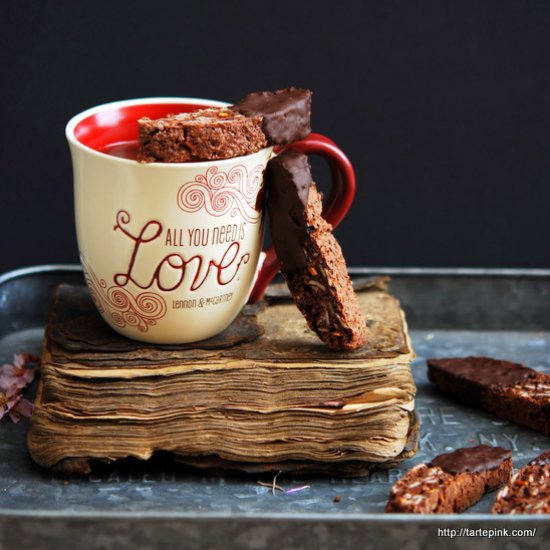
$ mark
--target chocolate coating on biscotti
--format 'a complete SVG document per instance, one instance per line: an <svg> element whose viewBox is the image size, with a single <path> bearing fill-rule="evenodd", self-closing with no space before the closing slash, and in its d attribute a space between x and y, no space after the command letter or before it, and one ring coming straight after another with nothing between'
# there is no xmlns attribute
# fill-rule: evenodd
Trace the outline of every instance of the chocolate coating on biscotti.
<svg viewBox="0 0 550 550"><path fill-rule="evenodd" d="M305 138L311 131L311 98L312 94L310 90L291 87L271 92L267 91L250 93L231 108L247 116L261 116L263 120L262 129L270 144L278 145L287 144Z"/></svg>
<svg viewBox="0 0 550 550"><path fill-rule="evenodd" d="M309 326L329 348L337 350L352 350L361 347L366 342L366 326L351 282L340 246L332 234L332 227L322 216L322 197L311 180L310 169L305 155L293 152L284 152L270 161L266 174L266 181L269 192L267 205L270 216L270 230L276 254L281 261L283 275L296 305L304 316Z"/></svg>
<svg viewBox="0 0 550 550"><path fill-rule="evenodd" d="M232 158L257 152L268 144L261 128L262 120L260 116L245 116L233 110L220 108L208 108L185 113L178 114L154 120L146 117L139 119L138 124L140 148L136 159L140 162L182 162L216 160Z"/></svg>
<svg viewBox="0 0 550 550"><path fill-rule="evenodd" d="M485 409L504 419L533 429L550 436L550 375L538 372L523 365L486 357L464 357L466 358L428 359L428 378L435 383L441 392L455 397L464 404Z"/></svg>
<svg viewBox="0 0 550 550"><path fill-rule="evenodd" d="M436 457L430 461L429 466L434 466L439 467L446 472L454 474L464 472L479 472L485 470L490 470L499 467L504 460L512 456L512 452L500 447L494 447L486 445L481 445L476 447L458 449L452 452L443 454Z"/></svg>
<svg viewBox="0 0 550 550"><path fill-rule="evenodd" d="M466 358L432 359L428 360L429 371L435 369L451 373L458 378L462 378L485 387L508 386L522 381L532 376L534 371L522 365L502 360L499 360L487 357L477 357L471 356Z"/></svg>
<svg viewBox="0 0 550 550"><path fill-rule="evenodd" d="M272 228L271 235L283 273L291 273L307 266L304 248L304 244L308 235L308 227L305 212L308 200L309 192L312 182L309 163L306 155L290 151L281 153L269 162L266 171L266 179L269 191L268 210Z"/></svg>
<svg viewBox="0 0 550 550"><path fill-rule="evenodd" d="M546 451L531 461L523 468L514 474L506 486L501 489L497 495L491 513L500 514L550 514L550 451Z"/></svg>
<svg viewBox="0 0 550 550"><path fill-rule="evenodd" d="M461 512L478 502L485 493L496 489L508 481L512 472L512 462L511 453L499 448L494 452L481 447L463 449L437 457L427 464L420 464L411 469L392 486L386 508L386 512L434 514ZM455 455L449 460L449 455Z"/></svg>

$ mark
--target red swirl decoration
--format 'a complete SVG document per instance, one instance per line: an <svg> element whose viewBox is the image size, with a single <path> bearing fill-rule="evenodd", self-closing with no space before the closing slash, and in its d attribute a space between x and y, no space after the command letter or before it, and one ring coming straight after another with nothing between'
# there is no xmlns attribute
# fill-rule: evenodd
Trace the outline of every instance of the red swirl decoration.
<svg viewBox="0 0 550 550"><path fill-rule="evenodd" d="M107 315L115 325L122 328L128 326L135 327L142 332L147 332L150 326L156 325L157 321L166 315L167 307L165 300L158 294L151 292L143 292L134 297L127 289L114 285L108 288L105 279L99 279L81 255L81 260L84 270L84 275L93 300L97 308L103 315Z"/></svg>
<svg viewBox="0 0 550 550"><path fill-rule="evenodd" d="M258 197L263 183L263 165L258 165L249 172L244 165L238 165L225 172L214 166L209 168L206 173L197 175L193 181L186 182L179 188L177 196L177 203L180 209L186 212L196 212L204 208L212 216L219 217L229 213L233 218L240 214L248 222L255 223L259 221L261 212L257 208Z"/></svg>

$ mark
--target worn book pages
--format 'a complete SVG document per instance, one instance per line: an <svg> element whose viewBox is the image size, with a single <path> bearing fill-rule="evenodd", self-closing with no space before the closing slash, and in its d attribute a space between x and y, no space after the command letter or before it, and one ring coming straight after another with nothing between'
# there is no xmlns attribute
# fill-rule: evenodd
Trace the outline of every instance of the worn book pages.
<svg viewBox="0 0 550 550"><path fill-rule="evenodd" d="M358 294L366 320L368 337L367 346L354 352L329 351L310 330L292 302L281 300L246 307L227 331L205 342L180 346L155 346L127 339L112 331L100 318L85 287L58 287L45 332L40 385L28 439L30 454L39 465L66 471L88 471L94 460L119 460L130 456L148 460L156 451L172 452L179 462L210 469L231 469L251 472L272 470L321 472L336 475L367 475L371 469L389 467L415 454L418 428L414 408L415 388L409 367L414 355L398 300L375 285Z"/></svg>

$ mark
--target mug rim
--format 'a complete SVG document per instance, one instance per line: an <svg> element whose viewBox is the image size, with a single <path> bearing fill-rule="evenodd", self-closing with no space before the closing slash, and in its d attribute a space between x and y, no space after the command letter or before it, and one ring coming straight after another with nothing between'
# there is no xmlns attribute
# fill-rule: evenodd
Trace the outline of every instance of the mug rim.
<svg viewBox="0 0 550 550"><path fill-rule="evenodd" d="M226 107L232 104L223 101L191 97L175 97L164 96L160 97L148 97L114 101L98 105L87 109L73 116L67 123L65 127L65 136L70 145L75 147L86 153L124 165L139 166L144 169L167 170L179 169L183 166L190 166L199 167L215 164L229 164L239 158L252 157L273 149L272 145L265 147L254 153L226 159L217 159L205 161L191 162L164 163L160 162L152 163L140 163L136 160L119 157L95 150L77 139L75 135L75 129L78 124L87 118L96 114L107 110L137 105L150 104L179 104L198 103L207 107Z"/></svg>

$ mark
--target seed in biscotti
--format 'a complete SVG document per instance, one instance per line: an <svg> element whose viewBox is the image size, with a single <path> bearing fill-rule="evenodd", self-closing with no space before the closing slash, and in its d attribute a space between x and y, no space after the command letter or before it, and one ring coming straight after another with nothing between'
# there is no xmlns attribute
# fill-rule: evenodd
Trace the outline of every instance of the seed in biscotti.
<svg viewBox="0 0 550 550"><path fill-rule="evenodd" d="M429 483L427 484L438 482L438 479L436 475L433 474L428 476L424 479L424 483Z"/></svg>
<svg viewBox="0 0 550 550"><path fill-rule="evenodd" d="M325 288L322 284L315 280L311 279L308 281L307 282L308 286L310 286L317 289L322 292L326 292L326 286Z"/></svg>

